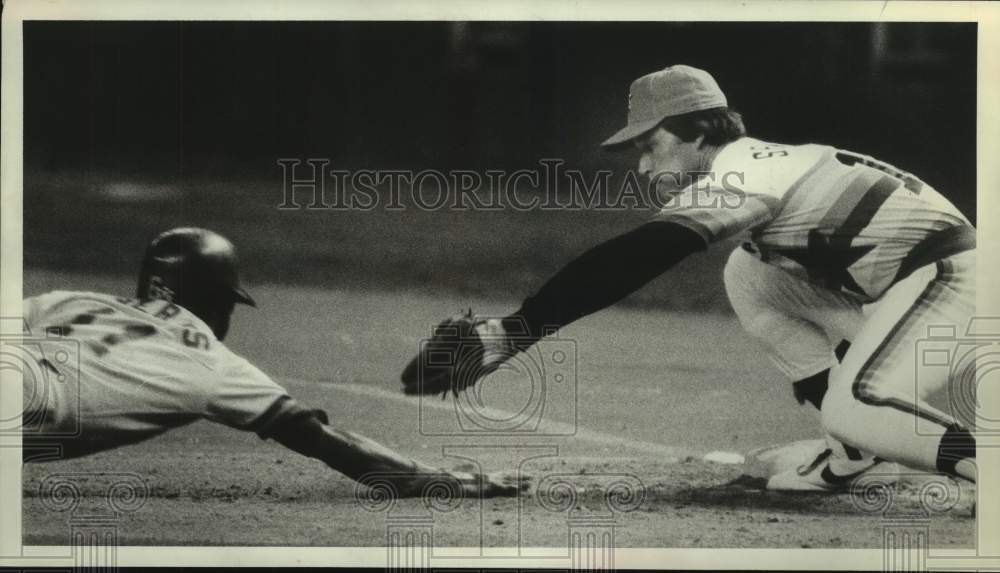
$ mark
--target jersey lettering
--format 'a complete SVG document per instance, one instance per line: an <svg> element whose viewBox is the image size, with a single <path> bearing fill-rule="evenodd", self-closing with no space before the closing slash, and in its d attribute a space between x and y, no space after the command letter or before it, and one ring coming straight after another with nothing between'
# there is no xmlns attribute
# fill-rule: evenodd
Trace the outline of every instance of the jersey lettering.
<svg viewBox="0 0 1000 573"><path fill-rule="evenodd" d="M168 320L176 316L180 313L180 307L172 303L165 306L157 312L154 316L157 318L164 320Z"/></svg>
<svg viewBox="0 0 1000 573"><path fill-rule="evenodd" d="M142 323L127 323L121 333L108 333L97 341L90 339L82 340L97 356L103 356L108 353L111 347L126 341L139 339L155 334L157 330L154 326ZM67 324L55 327L48 331L53 332L57 330L62 336L71 336L74 332L74 326L83 326L93 324L98 316L109 315L115 312L113 308L107 307L100 307L87 312L79 314Z"/></svg>
<svg viewBox="0 0 1000 573"><path fill-rule="evenodd" d="M789 154L786 150L782 149L783 145L773 144L768 144L766 145L752 146L749 148L755 152L751 155L753 159L766 159L776 157L787 157Z"/></svg>
<svg viewBox="0 0 1000 573"><path fill-rule="evenodd" d="M82 432L89 439L68 441L64 454L71 457L148 439L165 431L203 419L268 436L271 429L289 416L298 416L302 409L283 388L247 361L231 352L221 343L217 343L208 326L186 309L161 300L141 302L93 292L56 291L24 300L26 332L44 331L71 334L79 344L78 360L44 363L40 368L58 370L67 380L51 376L34 377L40 388L35 395L41 397L26 410L26 415L45 410L56 414L44 417L43 431L57 434ZM153 316L170 317L168 322Z"/></svg>
<svg viewBox="0 0 1000 573"><path fill-rule="evenodd" d="M804 279L811 280L833 290L849 292L865 300L876 300L893 284L909 254L928 237L955 227L972 227L966 218L931 186L909 173L868 156L823 145L782 145L744 137L723 147L712 162L711 170L721 174L740 173L742 204L716 204L697 195L705 191L691 186L676 194L680 199L662 209L657 217L686 225L710 243L748 230L760 259ZM706 193L709 200L718 193Z"/></svg>
<svg viewBox="0 0 1000 573"><path fill-rule="evenodd" d="M887 163L877 160L873 158L850 152L841 150L836 153L835 158L845 165L850 166L858 164L877 170L903 182L905 188L915 194L919 194L924 185L920 179Z"/></svg>
<svg viewBox="0 0 1000 573"><path fill-rule="evenodd" d="M186 346L203 350L208 350L210 346L209 338L205 334L189 328L185 328L182 334L182 341Z"/></svg>

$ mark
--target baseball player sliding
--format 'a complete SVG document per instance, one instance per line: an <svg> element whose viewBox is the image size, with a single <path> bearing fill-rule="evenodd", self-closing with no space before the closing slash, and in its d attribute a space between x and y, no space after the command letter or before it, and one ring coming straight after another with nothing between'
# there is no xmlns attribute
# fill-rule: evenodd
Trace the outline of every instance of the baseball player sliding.
<svg viewBox="0 0 1000 573"><path fill-rule="evenodd" d="M464 390L549 332L617 302L691 254L705 249L711 243L743 232L748 240L729 257L723 276L729 299L747 333L759 340L782 373L794 384L796 397L818 407L830 447L799 466L771 476L766 487L779 490L843 491L853 480L886 459L919 469L975 480L975 438L950 416L928 405L926 398L949 385L946 371L929 372L916 384L916 343L931 325L956 325L964 329L975 311L976 230L952 204L919 178L870 157L822 145L784 145L748 137L740 115L729 109L726 97L709 73L682 64L637 78L630 86L628 124L601 145L610 151L632 146L639 151L639 171L670 201L650 222L587 251L562 269L509 316L502 318L455 317L442 323L430 347L438 349L464 344L452 366L434 366L423 351L405 369L402 380L407 394ZM850 343L840 362L834 352L843 341Z"/></svg>
<svg viewBox="0 0 1000 573"><path fill-rule="evenodd" d="M515 495L525 484L505 474L479 475L435 469L394 452L367 438L331 427L325 412L302 405L269 377L222 344L236 303L256 306L254 300L239 285L234 247L226 238L205 229L181 228L162 233L149 245L142 264L136 299L96 293L56 291L24 300L24 314L28 332L62 336L80 343L78 367L41 357L39 366L49 375L23 376L25 396L42 397L31 401L23 419L42 420L40 429L24 435L24 459L43 461L54 445L59 458L76 457L144 440L204 418L271 439L299 453L317 459L362 484L369 478L392 484L399 496L420 496L428 484L445 479L468 494L488 496Z"/></svg>

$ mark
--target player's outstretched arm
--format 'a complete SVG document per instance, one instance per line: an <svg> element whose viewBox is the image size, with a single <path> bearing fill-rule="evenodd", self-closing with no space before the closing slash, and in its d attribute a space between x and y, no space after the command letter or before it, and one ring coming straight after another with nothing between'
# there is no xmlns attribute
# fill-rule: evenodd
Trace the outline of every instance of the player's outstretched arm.
<svg viewBox="0 0 1000 573"><path fill-rule="evenodd" d="M547 333L560 328L582 317L612 305L666 271L688 255L706 248L707 242L700 234L679 223L657 220L593 247L572 261L523 302L520 309L505 318L484 319L468 314L447 319L437 327L432 339L422 344L420 351L405 368L401 376L405 394L431 394L464 390L495 370L514 353L527 349ZM441 356L451 356L450 360L442 362Z"/></svg>
<svg viewBox="0 0 1000 573"><path fill-rule="evenodd" d="M643 286L691 254L707 248L707 242L702 236L684 225L667 221L653 221L598 245L590 249L572 261L550 279L533 295L525 299L520 309L503 320L511 326L526 325L528 334L524 341L515 338L515 344L530 344L541 338L545 333L565 326L578 319L612 305Z"/></svg>
<svg viewBox="0 0 1000 573"><path fill-rule="evenodd" d="M325 424L315 416L302 416L284 424L271 433L270 437L285 446L301 454L321 460L333 469L363 484L390 483L400 497L422 496L430 485L443 482L461 487L465 496L476 497L515 496L528 485L527 477L501 473L495 474L476 474L437 469L402 455L366 437L350 432L335 429Z"/></svg>

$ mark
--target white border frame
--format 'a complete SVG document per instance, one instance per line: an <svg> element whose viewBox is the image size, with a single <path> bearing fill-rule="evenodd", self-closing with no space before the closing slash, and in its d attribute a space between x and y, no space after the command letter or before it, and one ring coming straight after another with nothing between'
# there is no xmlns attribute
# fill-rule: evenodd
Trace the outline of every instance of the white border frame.
<svg viewBox="0 0 1000 573"><path fill-rule="evenodd" d="M0 316L19 316L22 294L22 187L23 181L22 20L451 20L786 21L978 21L978 224L980 252L978 314L1000 317L1000 297L992 296L991 286L998 284L997 265L989 265L998 249L997 223L986 215L997 212L998 192L1000 179L1000 5L983 2L783 1L677 1L662 6L637 0L601 4L596 0L507 0L489 4L467 0L415 4L401 0L336 2L300 1L279 6L279 2L222 0L171 2L108 0L71 0L36 2L14 0L7 2L2 25L2 139L0 143L0 250ZM743 568L882 569L883 550L785 549L615 549L616 568L664 567L702 569ZM259 547L119 547L116 566L230 565L386 566L386 549L375 547L303 548ZM925 564L930 569L1000 569L1000 498L992 484L1000 484L1000 449L981 445L979 455L978 541L976 551L935 551ZM72 557L46 557L71 554L68 547L21 547L21 453L14 447L0 447L0 566L72 567ZM448 567L553 567L554 562L511 559L448 559ZM21 403L20 385L7 379L0 386L0 418L17 414ZM1000 420L999 404L983 404L985 416ZM19 446L20 437L3 438L2 446Z"/></svg>

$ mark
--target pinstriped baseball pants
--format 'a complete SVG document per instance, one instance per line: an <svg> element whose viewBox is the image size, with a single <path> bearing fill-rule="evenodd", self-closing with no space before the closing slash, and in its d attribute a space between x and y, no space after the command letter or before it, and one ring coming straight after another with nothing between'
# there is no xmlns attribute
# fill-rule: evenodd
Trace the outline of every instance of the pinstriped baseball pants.
<svg viewBox="0 0 1000 573"><path fill-rule="evenodd" d="M822 426L833 437L869 453L916 468L936 471L937 448L946 427L960 417L963 402L968 405L970 389L955 386L975 384L975 375L954 372L963 336L975 312L976 250L967 251L923 266L889 289L876 304L864 305L848 296L808 283L761 261L741 249L734 250L725 269L726 288L733 306L747 332L762 342L777 367L794 382L832 367L829 388L822 407ZM851 341L851 347L838 365L833 350L842 338ZM927 399L948 391L945 409L931 407ZM928 360L927 344L933 345L936 358Z"/></svg>

